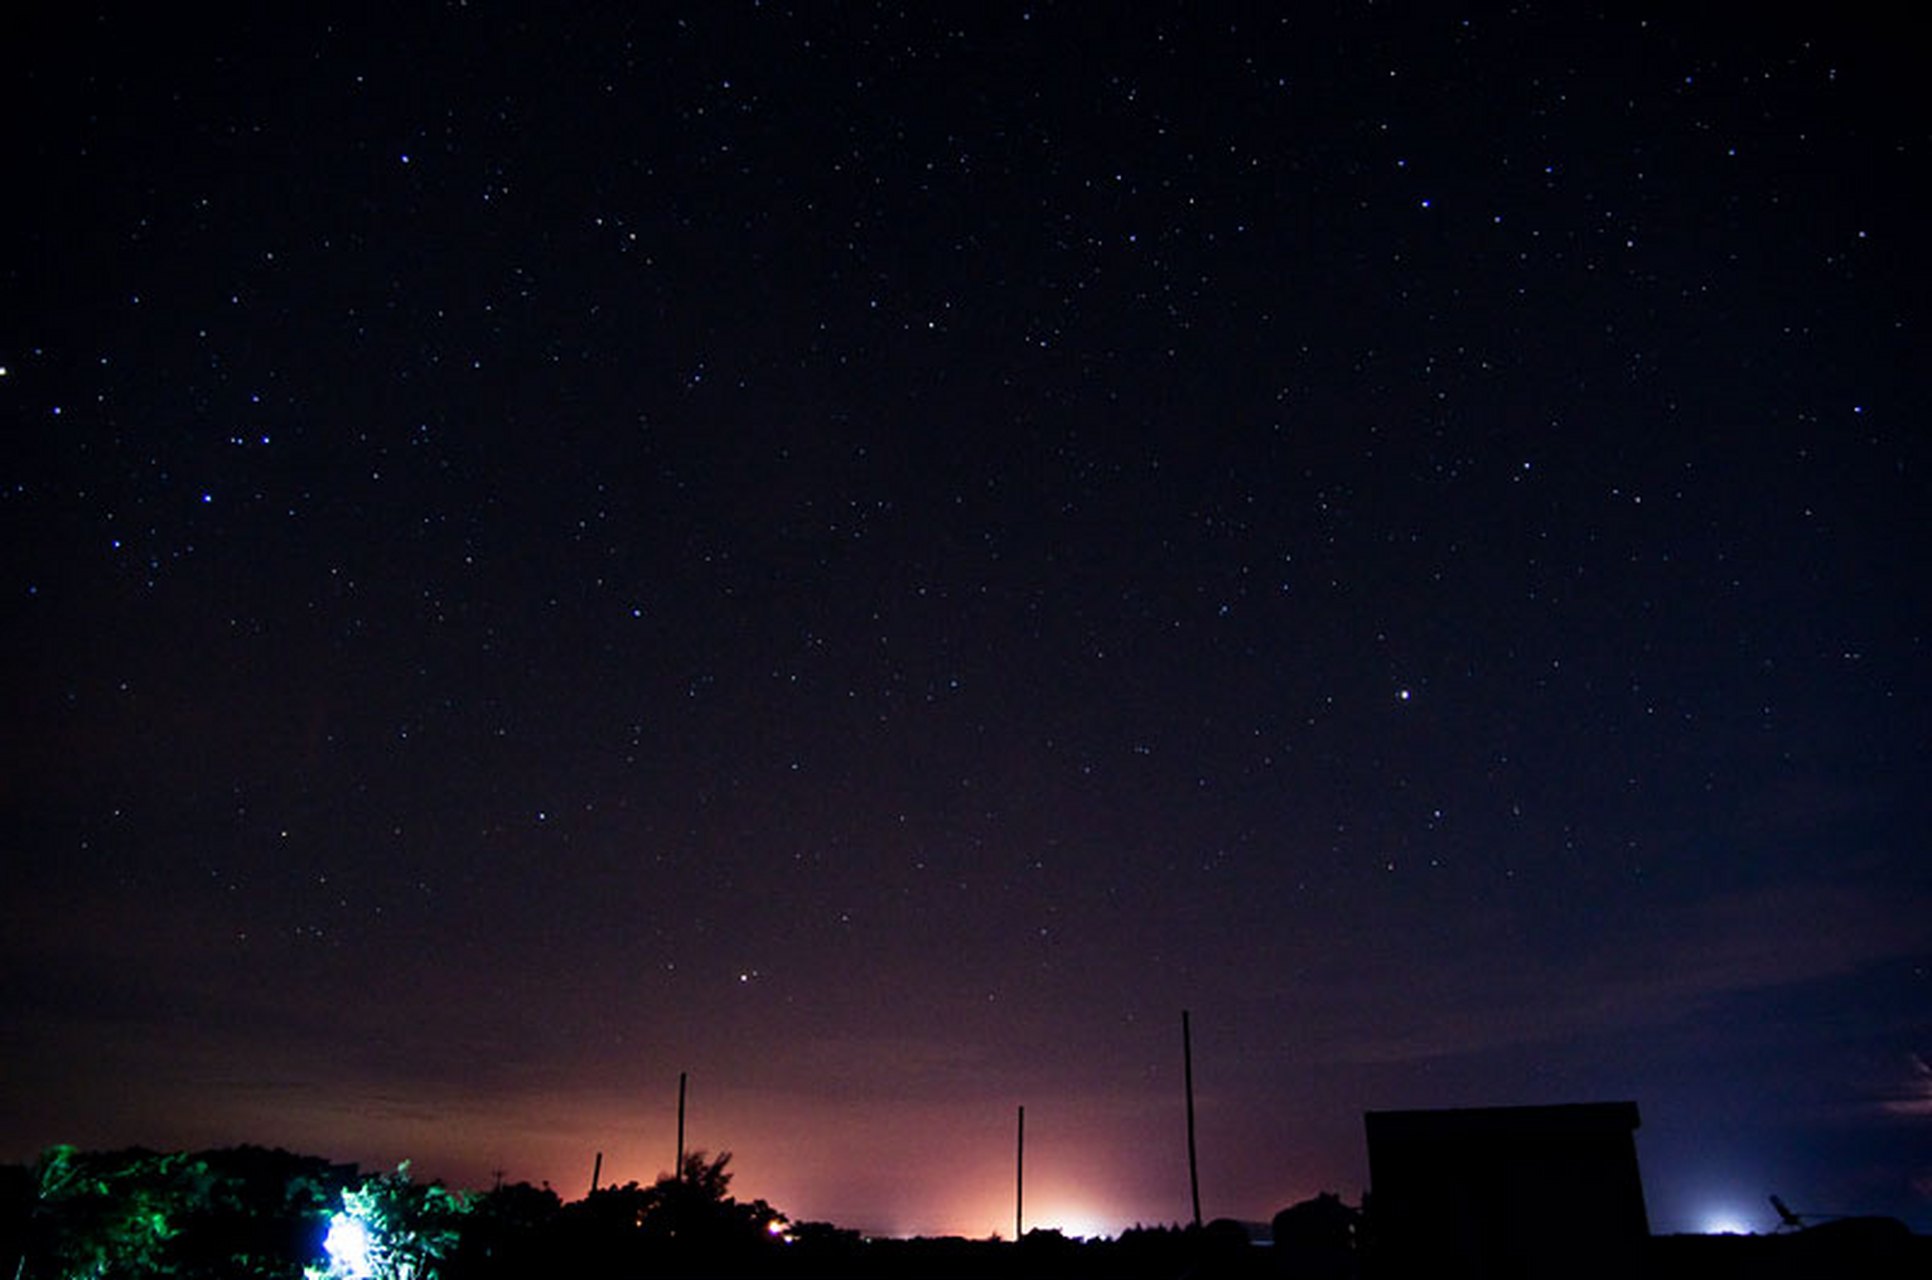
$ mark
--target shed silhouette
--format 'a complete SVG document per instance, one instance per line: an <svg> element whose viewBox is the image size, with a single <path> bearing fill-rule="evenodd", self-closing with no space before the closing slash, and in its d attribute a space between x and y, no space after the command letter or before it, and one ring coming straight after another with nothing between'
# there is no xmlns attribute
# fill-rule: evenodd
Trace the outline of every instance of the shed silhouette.
<svg viewBox="0 0 1932 1280"><path fill-rule="evenodd" d="M1370 1112L1365 1115L1371 1182L1366 1223L1376 1274L1385 1276L1526 1277L1624 1274L1649 1233L1633 1134L1641 1122L1634 1101L1549 1106Z"/></svg>

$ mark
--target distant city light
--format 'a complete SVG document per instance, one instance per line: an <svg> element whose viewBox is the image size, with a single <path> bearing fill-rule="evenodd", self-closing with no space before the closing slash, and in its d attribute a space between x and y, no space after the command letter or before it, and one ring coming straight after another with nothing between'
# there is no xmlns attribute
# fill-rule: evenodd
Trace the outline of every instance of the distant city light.
<svg viewBox="0 0 1932 1280"><path fill-rule="evenodd" d="M1107 1221L1103 1214L1089 1208L1074 1206L1042 1206L1037 1222L1031 1211L1026 1214L1025 1229L1057 1230L1069 1237L1079 1239L1099 1239L1110 1238L1118 1234L1118 1228Z"/></svg>
<svg viewBox="0 0 1932 1280"><path fill-rule="evenodd" d="M1752 1228L1740 1215L1728 1210L1715 1210L1706 1214L1701 1221L1700 1229L1703 1234L1712 1235L1744 1235L1753 1234Z"/></svg>

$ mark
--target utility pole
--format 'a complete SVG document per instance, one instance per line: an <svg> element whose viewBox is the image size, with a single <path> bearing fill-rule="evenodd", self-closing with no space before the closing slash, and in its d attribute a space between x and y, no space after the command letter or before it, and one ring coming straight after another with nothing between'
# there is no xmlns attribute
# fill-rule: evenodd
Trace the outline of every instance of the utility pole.
<svg viewBox="0 0 1932 1280"><path fill-rule="evenodd" d="M684 1169L687 1073L680 1071L679 1081L677 1121L677 1150L672 1179L682 1182Z"/></svg>
<svg viewBox="0 0 1932 1280"><path fill-rule="evenodd" d="M1183 1010L1182 1015L1188 1156L1193 1220L1194 1228L1199 1229L1202 1225L1201 1201L1199 1188L1191 1049L1191 1036L1188 1010Z"/></svg>
<svg viewBox="0 0 1932 1280"><path fill-rule="evenodd" d="M1023 1202L1025 1122L1025 1105L1019 1105L1018 1112L1016 1154L1016 1197L1015 1220L1015 1242L1019 1241L1023 1234Z"/></svg>

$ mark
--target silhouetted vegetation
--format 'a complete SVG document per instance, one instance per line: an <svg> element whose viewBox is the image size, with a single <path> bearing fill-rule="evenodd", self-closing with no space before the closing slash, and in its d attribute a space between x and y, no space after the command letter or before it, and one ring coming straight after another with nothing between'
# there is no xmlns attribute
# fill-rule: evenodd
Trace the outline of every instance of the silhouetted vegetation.
<svg viewBox="0 0 1932 1280"><path fill-rule="evenodd" d="M355 1168L277 1150L247 1147L193 1154L157 1153L139 1149L85 1154L65 1146L48 1149L32 1169L11 1168L5 1178L7 1273L20 1276L213 1276L300 1280L305 1265L319 1252L328 1215L355 1178Z"/></svg>
<svg viewBox="0 0 1932 1280"><path fill-rule="evenodd" d="M703 1280L730 1277L746 1280L1032 1280L1387 1280L1460 1274L1447 1252L1422 1270L1395 1271L1368 1249L1363 1214L1329 1192L1287 1208L1273 1217L1271 1247L1256 1247L1249 1227L1223 1218L1204 1227L1138 1226L1113 1239L1079 1241L1052 1230L1033 1230L1019 1240L871 1239L825 1222L794 1222L762 1200L740 1202L730 1195L729 1155L691 1154L675 1174L603 1188L567 1204L551 1189L517 1182L478 1194L412 1181L406 1168L366 1175L353 1166L254 1146L184 1154L131 1150L90 1154L57 1146L31 1167L0 1167L0 1280L73 1280L205 1277L221 1280ZM1790 1280L1846 1276L1889 1278L1932 1274L1931 1242L1888 1220L1867 1219L1770 1237L1669 1237L1649 1240L1630 1275ZM1572 1260L1587 1273L1592 1241L1579 1238Z"/></svg>
<svg viewBox="0 0 1932 1280"><path fill-rule="evenodd" d="M729 1155L690 1154L681 1169L645 1187L634 1183L597 1190L578 1203L564 1204L553 1190L518 1183L474 1195L414 1181L403 1168L365 1176L355 1166L251 1147L191 1153L158 1153L137 1149L93 1154L56 1146L32 1166L0 1169L0 1276L36 1280L93 1278L223 1277L238 1280L345 1280L349 1278L483 1280L556 1276L610 1277L805 1272L808 1263L850 1261L863 1243L857 1234L823 1223L793 1223L763 1200L739 1201L730 1195Z"/></svg>
<svg viewBox="0 0 1932 1280"><path fill-rule="evenodd" d="M1301 1280L1343 1280L1356 1274L1359 1211L1344 1204L1338 1194L1324 1193L1276 1213L1271 1225L1278 1271Z"/></svg>

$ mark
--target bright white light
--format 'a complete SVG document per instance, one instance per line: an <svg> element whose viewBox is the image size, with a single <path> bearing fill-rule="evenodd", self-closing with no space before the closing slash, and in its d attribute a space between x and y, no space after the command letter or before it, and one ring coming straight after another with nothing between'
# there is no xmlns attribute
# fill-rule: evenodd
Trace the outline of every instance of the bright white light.
<svg viewBox="0 0 1932 1280"><path fill-rule="evenodd" d="M337 1213L332 1218L323 1244L331 1261L331 1272L358 1280L366 1280L374 1275L374 1265L370 1255L370 1242L366 1228L360 1220L346 1213Z"/></svg>
<svg viewBox="0 0 1932 1280"><path fill-rule="evenodd" d="M1753 1233L1751 1227L1739 1216L1727 1210L1718 1210L1705 1215L1701 1224L1702 1233L1712 1235L1747 1235Z"/></svg>

